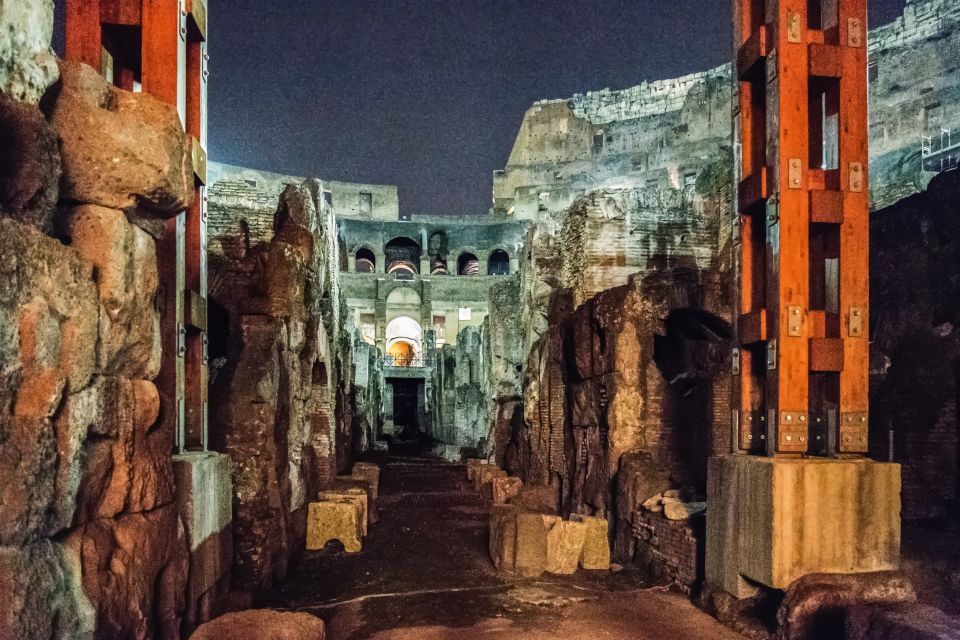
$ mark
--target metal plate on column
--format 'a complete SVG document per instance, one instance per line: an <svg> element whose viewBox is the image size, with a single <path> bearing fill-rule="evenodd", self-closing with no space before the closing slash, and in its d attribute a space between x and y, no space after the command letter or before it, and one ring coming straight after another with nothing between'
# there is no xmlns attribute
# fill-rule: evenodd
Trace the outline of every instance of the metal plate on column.
<svg viewBox="0 0 960 640"><path fill-rule="evenodd" d="M849 171L850 191L859 193L863 191L864 185L864 179L863 164L859 162L851 162L849 166Z"/></svg>
<svg viewBox="0 0 960 640"><path fill-rule="evenodd" d="M787 41L791 43L801 43L802 33L802 24L800 15L797 13L788 13L787 18Z"/></svg>
<svg viewBox="0 0 960 640"><path fill-rule="evenodd" d="M777 369L777 339L770 339L767 344L767 370L770 371Z"/></svg>
<svg viewBox="0 0 960 640"><path fill-rule="evenodd" d="M739 425L739 446L741 450L754 451L763 450L766 439L767 420L763 411L757 412L744 412L742 415L743 424Z"/></svg>
<svg viewBox="0 0 960 640"><path fill-rule="evenodd" d="M863 336L863 325L865 313L865 309L858 307L851 307L849 311L849 317L848 321L849 325L848 332L850 337L858 338Z"/></svg>
<svg viewBox="0 0 960 640"><path fill-rule="evenodd" d="M731 363L732 375L736 376L740 375L741 371L741 353L739 348L733 348L731 356Z"/></svg>
<svg viewBox="0 0 960 640"><path fill-rule="evenodd" d="M868 412L850 412L842 413L840 417L840 427L839 452L844 453L865 453L868 449Z"/></svg>
<svg viewBox="0 0 960 640"><path fill-rule="evenodd" d="M788 177L790 189L802 189L803 164L802 159L792 158L789 161L789 175Z"/></svg>
<svg viewBox="0 0 960 640"><path fill-rule="evenodd" d="M777 451L787 453L802 453L807 452L809 428L807 412L781 411L777 431Z"/></svg>
<svg viewBox="0 0 960 640"><path fill-rule="evenodd" d="M857 18L850 18L848 21L848 46L858 48L863 46L863 24L861 20Z"/></svg>
<svg viewBox="0 0 960 640"><path fill-rule="evenodd" d="M788 309L788 335L791 337L799 337L802 335L803 321L803 311L801 306L790 306Z"/></svg>

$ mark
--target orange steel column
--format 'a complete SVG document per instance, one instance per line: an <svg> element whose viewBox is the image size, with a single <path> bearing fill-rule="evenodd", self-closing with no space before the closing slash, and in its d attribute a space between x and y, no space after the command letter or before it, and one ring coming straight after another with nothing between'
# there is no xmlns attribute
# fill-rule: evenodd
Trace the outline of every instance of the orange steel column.
<svg viewBox="0 0 960 640"><path fill-rule="evenodd" d="M206 204L203 184L206 179L206 6L204 0L67 0L67 57L87 63L102 71L108 35L120 28L134 31L139 52L123 51L129 63L138 57L137 69L123 65L111 80L123 88L131 90L138 79L143 91L176 107L192 146L196 188L194 202L188 210L167 221L164 235L158 242L158 267L160 275L161 339L163 358L157 384L162 400L162 419L175 427L178 450L207 449L206 266Z"/></svg>
<svg viewBox="0 0 960 640"><path fill-rule="evenodd" d="M734 103L735 139L739 151L735 238L740 308L736 327L738 346L734 354L733 416L739 450L753 453L833 456L867 451L867 378L868 266L866 0L734 0L734 39L738 90Z"/></svg>

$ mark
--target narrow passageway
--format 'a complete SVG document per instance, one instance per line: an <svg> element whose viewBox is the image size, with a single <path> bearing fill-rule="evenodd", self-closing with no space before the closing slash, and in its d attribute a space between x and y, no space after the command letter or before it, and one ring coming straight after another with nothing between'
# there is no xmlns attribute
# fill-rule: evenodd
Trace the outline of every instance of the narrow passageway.
<svg viewBox="0 0 960 640"><path fill-rule="evenodd" d="M327 620L330 640L468 639L478 637L497 639L597 638L626 639L735 638L740 637L693 607L683 595L650 585L640 573L628 569L618 572L579 572L574 576L549 576L533 579L508 579L498 575L487 555L489 508L466 479L465 467L396 451L382 470L379 504L380 518L363 541L363 552L347 555L333 543L321 552L309 552L277 594L276 607L309 612Z"/></svg>

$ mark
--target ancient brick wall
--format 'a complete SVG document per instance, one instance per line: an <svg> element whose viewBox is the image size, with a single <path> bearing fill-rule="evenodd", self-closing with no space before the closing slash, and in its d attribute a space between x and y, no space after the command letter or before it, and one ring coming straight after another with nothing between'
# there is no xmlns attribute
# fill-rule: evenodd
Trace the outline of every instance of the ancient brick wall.
<svg viewBox="0 0 960 640"><path fill-rule="evenodd" d="M5 4L0 26L0 50L5 60L0 80L0 306L0 639L21 639L125 637L179 639L185 611L197 603L186 603L190 556L183 523L174 500L174 426L155 383L160 367L160 313L158 309L158 244L154 234L193 198L193 180L187 144L175 110L148 95L125 93L107 85L94 69L73 63L58 63L49 52L52 17L51 2Z"/></svg>
<svg viewBox="0 0 960 640"><path fill-rule="evenodd" d="M960 227L956 205L960 192L960 172L954 171L935 178L927 192L915 195L871 215L871 339L871 452L874 457L887 459L889 431L893 431L895 461L902 463L902 514L907 520L940 517L955 511L958 505L958 408L960 401L960 284L956 277L960 256Z"/></svg>
<svg viewBox="0 0 960 640"><path fill-rule="evenodd" d="M633 534L637 542L635 563L647 568L651 574L670 582L688 595L697 588L704 575L703 567L705 548L705 518L703 513L686 520L670 520L663 513L641 509L634 512L633 521Z"/></svg>

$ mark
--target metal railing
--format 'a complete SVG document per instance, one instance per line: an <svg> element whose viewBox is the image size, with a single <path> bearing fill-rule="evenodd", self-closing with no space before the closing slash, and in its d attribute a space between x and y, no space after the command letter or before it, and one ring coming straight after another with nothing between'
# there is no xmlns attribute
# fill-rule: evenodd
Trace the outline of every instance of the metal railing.
<svg viewBox="0 0 960 640"><path fill-rule="evenodd" d="M389 354L383 355L385 367L427 367L427 360L422 354L414 356L396 356Z"/></svg>
<svg viewBox="0 0 960 640"><path fill-rule="evenodd" d="M952 130L942 127L939 138L932 136L922 136L921 149L921 170L927 172L940 173L957 168L960 164L960 142L954 143L952 139Z"/></svg>

